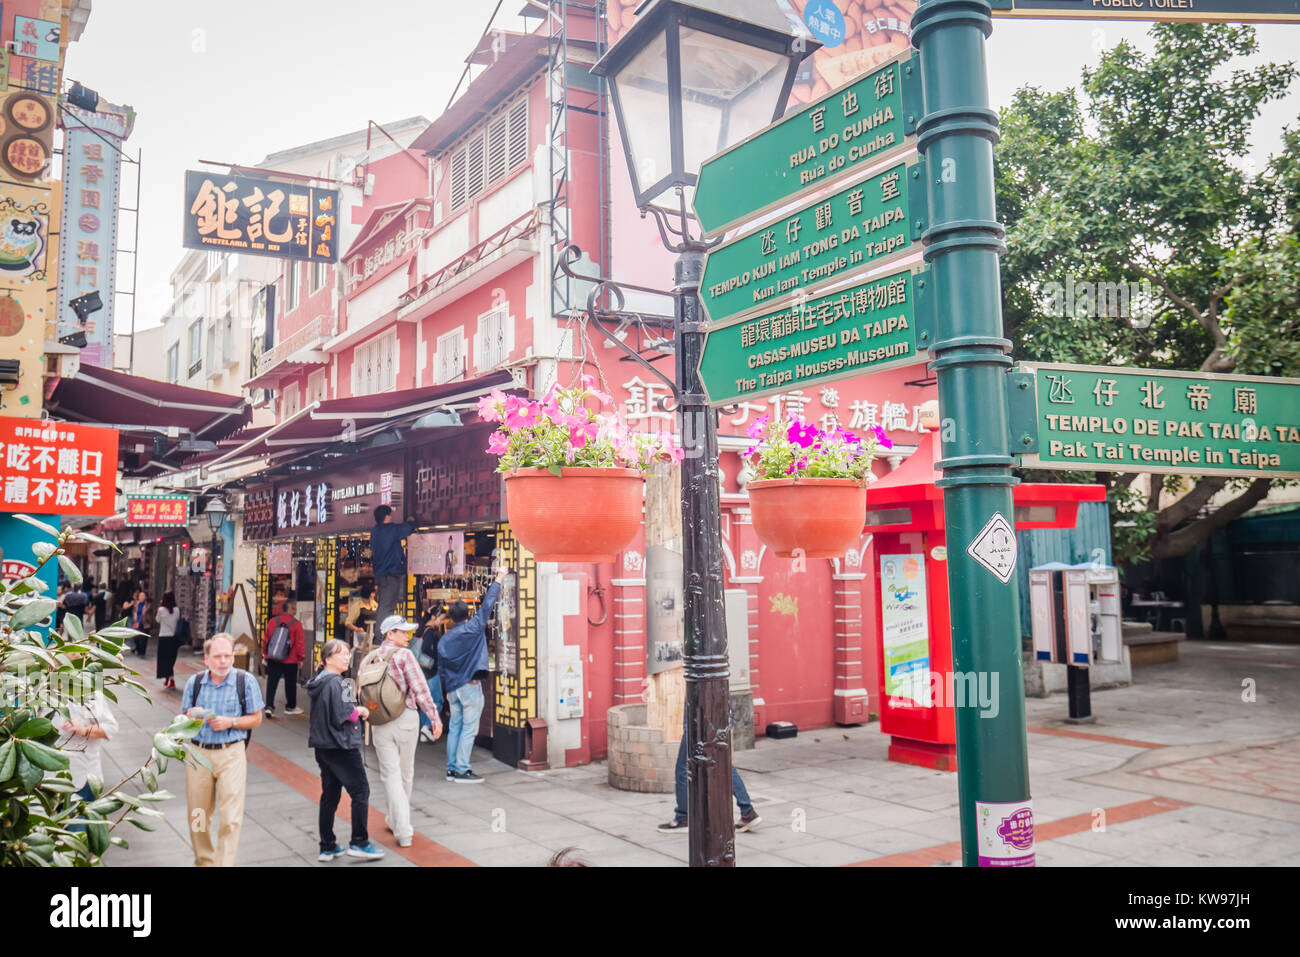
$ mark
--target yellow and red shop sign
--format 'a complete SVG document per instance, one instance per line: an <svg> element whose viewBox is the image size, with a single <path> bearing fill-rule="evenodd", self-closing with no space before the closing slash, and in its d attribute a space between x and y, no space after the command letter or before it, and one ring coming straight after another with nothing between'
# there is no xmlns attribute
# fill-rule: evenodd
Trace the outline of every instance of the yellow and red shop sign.
<svg viewBox="0 0 1300 957"><path fill-rule="evenodd" d="M112 515L114 511L118 448L118 433L115 429L57 422L0 417L0 512L98 516Z"/></svg>
<svg viewBox="0 0 1300 957"><path fill-rule="evenodd" d="M189 523L189 498L185 496L132 496L127 498L125 523L125 527L183 527Z"/></svg>

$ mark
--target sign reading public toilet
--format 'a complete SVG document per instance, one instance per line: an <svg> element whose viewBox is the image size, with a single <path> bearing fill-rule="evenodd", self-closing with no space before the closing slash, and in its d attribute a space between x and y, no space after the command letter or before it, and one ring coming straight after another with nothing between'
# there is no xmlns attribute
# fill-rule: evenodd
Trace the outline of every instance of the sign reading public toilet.
<svg viewBox="0 0 1300 957"><path fill-rule="evenodd" d="M1174 21L1277 22L1292 22L1300 20L1300 0L990 0L993 16L1050 18L1121 19Z"/></svg>
<svg viewBox="0 0 1300 957"><path fill-rule="evenodd" d="M1034 363L1019 366L1034 375L1038 453L1021 456L1026 467L1274 478L1300 477L1300 379Z"/></svg>
<svg viewBox="0 0 1300 957"><path fill-rule="evenodd" d="M699 291L702 305L710 321L715 323L765 308L780 295L846 278L851 273L884 265L914 251L912 244L919 239L925 223L912 212L924 201L912 202L911 186L923 187L923 163L914 159L850 184L831 197L822 198L779 221L762 226L708 252Z"/></svg>
<svg viewBox="0 0 1300 957"><path fill-rule="evenodd" d="M774 209L910 149L919 108L905 105L919 100L919 77L915 76L911 52L906 52L711 158L702 163L694 200L694 210L705 236L715 236L751 218Z"/></svg>

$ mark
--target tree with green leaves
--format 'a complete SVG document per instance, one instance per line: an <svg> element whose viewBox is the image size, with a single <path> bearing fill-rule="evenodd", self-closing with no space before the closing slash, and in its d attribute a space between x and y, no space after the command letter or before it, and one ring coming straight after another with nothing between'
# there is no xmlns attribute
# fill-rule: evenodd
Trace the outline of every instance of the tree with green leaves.
<svg viewBox="0 0 1300 957"><path fill-rule="evenodd" d="M1238 65L1258 48L1253 27L1159 23L1150 29L1155 49L1147 55L1126 42L1106 52L1082 76L1083 103L1074 90L1056 93L1024 86L1001 116L1002 139L995 151L998 210L1007 228L1008 254L1001 260L1005 325L1020 360L1300 376L1300 340L1296 308L1300 261L1296 230L1300 199L1300 137L1293 131L1266 171L1251 173L1247 161L1251 126L1263 104L1286 94L1297 72L1292 64ZM1180 556L1265 498L1271 482L1213 477L1152 476L1149 493L1134 489L1135 474L1100 475L1109 485L1119 561ZM1234 497L1207 515L1205 505L1226 488ZM1161 489L1183 494L1160 510ZM1072 284L1081 295L1061 297L1064 284Z"/></svg>
<svg viewBox="0 0 1300 957"><path fill-rule="evenodd" d="M64 553L67 544L78 540L115 548L111 543L85 532L57 529L21 514L17 517L53 537L32 546L39 563L34 573L16 582L0 582L0 866L92 866L100 864L111 845L126 849L129 843L116 831L124 822L151 832L163 814L155 805L172 797L158 786L157 774L165 771L168 759L189 758L210 766L200 753L185 746L204 723L181 715L154 736L152 750L144 764L113 786L92 776L87 780L93 799L83 800L70 780L68 750L82 745L61 742L60 729L73 708L101 696L116 703L115 689L129 688L147 698L145 690L122 660L125 640L139 633L121 623L87 634L78 615L66 614L61 631L44 631L56 609L56 602L44 594L48 587L38 575L52 561L74 583L82 581L79 569Z"/></svg>

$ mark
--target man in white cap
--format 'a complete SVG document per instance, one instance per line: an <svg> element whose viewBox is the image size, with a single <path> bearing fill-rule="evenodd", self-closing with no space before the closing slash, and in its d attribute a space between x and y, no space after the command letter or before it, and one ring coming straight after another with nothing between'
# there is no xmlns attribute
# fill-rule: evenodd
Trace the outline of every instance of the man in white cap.
<svg viewBox="0 0 1300 957"><path fill-rule="evenodd" d="M410 801L413 789L414 761L418 743L419 713L423 712L430 720L435 740L443 731L438 711L418 663L408 646L418 625L395 613L383 619L379 626L385 641L371 654L388 657L388 675L405 696L405 709L399 717L386 723L372 726L372 742L375 748L388 805L387 822L400 847L410 847L413 840L413 829L410 819Z"/></svg>

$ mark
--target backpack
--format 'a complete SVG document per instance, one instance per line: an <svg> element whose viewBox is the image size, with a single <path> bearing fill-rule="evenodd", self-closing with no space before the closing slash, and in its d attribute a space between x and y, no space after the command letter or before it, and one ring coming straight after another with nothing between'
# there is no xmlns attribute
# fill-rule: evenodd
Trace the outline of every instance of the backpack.
<svg viewBox="0 0 1300 957"><path fill-rule="evenodd" d="M389 671L389 665L394 654L400 649L395 647L386 652L374 651L364 657L358 669L357 682L357 702L369 710L369 722L376 726L388 723L398 718L406 708L406 693L401 690Z"/></svg>
<svg viewBox="0 0 1300 957"><path fill-rule="evenodd" d="M282 662L290 656L292 646L290 626L281 615L278 624L267 643L265 655L269 661Z"/></svg>
<svg viewBox="0 0 1300 957"><path fill-rule="evenodd" d="M235 668L236 690L242 716L248 714L246 695L246 685L247 673L243 669ZM195 706L203 683L209 674L206 670L198 673L194 686L194 692L189 704L181 709L184 712ZM251 744L252 730L246 729L245 745Z"/></svg>
<svg viewBox="0 0 1300 957"><path fill-rule="evenodd" d="M183 644L189 644L192 640L191 628L187 618L181 616L177 623L174 636L175 640Z"/></svg>

